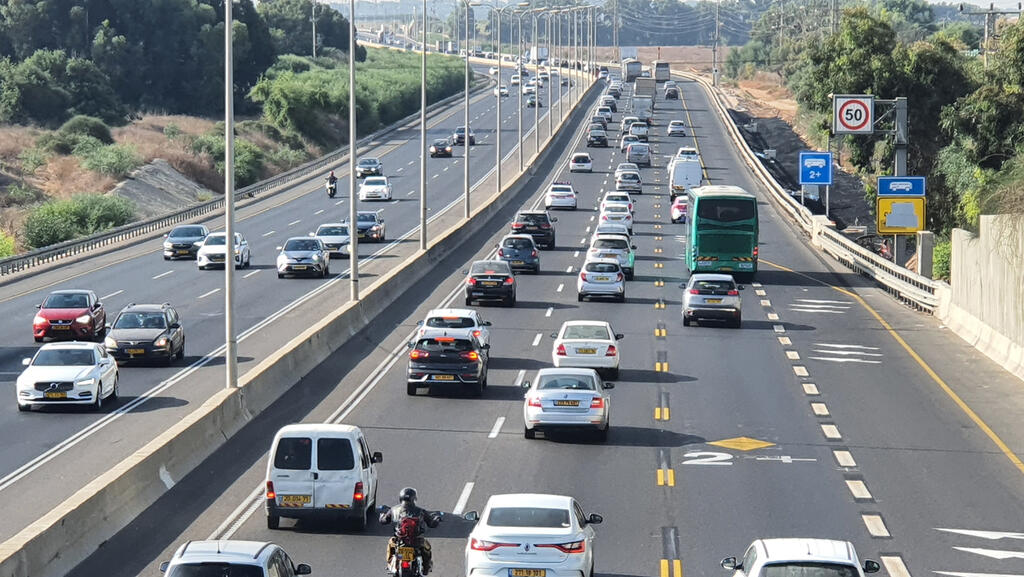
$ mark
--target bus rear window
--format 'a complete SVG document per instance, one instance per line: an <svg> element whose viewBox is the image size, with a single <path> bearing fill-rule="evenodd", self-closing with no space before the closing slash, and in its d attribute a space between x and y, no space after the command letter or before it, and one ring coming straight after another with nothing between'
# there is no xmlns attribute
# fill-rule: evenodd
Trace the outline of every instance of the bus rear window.
<svg viewBox="0 0 1024 577"><path fill-rule="evenodd" d="M756 201L737 199L702 199L698 202L697 217L703 219L713 220L721 222L732 222L755 219L756 215Z"/></svg>

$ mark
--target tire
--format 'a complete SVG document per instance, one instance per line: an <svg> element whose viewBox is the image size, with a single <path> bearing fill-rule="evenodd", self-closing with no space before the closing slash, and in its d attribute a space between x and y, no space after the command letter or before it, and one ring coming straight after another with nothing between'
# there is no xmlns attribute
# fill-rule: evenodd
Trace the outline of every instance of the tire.
<svg viewBox="0 0 1024 577"><path fill-rule="evenodd" d="M741 328L741 322L742 324L741 318L738 318L730 322L732 328Z"/></svg>
<svg viewBox="0 0 1024 577"><path fill-rule="evenodd" d="M90 409L95 412L101 411L103 406L102 386L98 386L94 401L90 406Z"/></svg>
<svg viewBox="0 0 1024 577"><path fill-rule="evenodd" d="M116 401L119 397L119 378L115 377L113 388L109 398L112 402Z"/></svg>
<svg viewBox="0 0 1024 577"><path fill-rule="evenodd" d="M279 279L283 279L284 278L284 274L280 273L277 274L279 275L277 275Z"/></svg>
<svg viewBox="0 0 1024 577"><path fill-rule="evenodd" d="M472 299L468 297L465 300L465 306L469 307L472 303Z"/></svg>
<svg viewBox="0 0 1024 577"><path fill-rule="evenodd" d="M626 297L625 293L623 293L618 296L618 302L622 303L626 302Z"/></svg>
<svg viewBox="0 0 1024 577"><path fill-rule="evenodd" d="M18 406L17 404L19 412L27 412L31 410L31 406L26 404L20 404L19 402Z"/></svg>
<svg viewBox="0 0 1024 577"><path fill-rule="evenodd" d="M352 522L353 528L361 532L366 530L368 523L367 515L364 513L353 519L352 518Z"/></svg>
<svg viewBox="0 0 1024 577"><path fill-rule="evenodd" d="M171 366L174 362L177 357L176 356L173 351L170 351L164 360L164 364L167 366Z"/></svg>
<svg viewBox="0 0 1024 577"><path fill-rule="evenodd" d="M275 515L270 515L268 514L266 518L267 524L267 528L270 530L275 530L279 529L280 523L280 517Z"/></svg>
<svg viewBox="0 0 1024 577"><path fill-rule="evenodd" d="M577 298L578 302L583 302L584 300L584 296L582 293L578 293Z"/></svg>
<svg viewBox="0 0 1024 577"><path fill-rule="evenodd" d="M483 393L483 385L482 381L478 381L475 385L471 385L469 390L472 397L478 397L476 398L482 397Z"/></svg>
<svg viewBox="0 0 1024 577"><path fill-rule="evenodd" d="M165 261L169 261L170 259L171 258L165 255L163 258Z"/></svg>
<svg viewBox="0 0 1024 577"><path fill-rule="evenodd" d="M632 270L625 275L626 279L626 280L633 281L635 276L635 274Z"/></svg>
<svg viewBox="0 0 1024 577"><path fill-rule="evenodd" d="M407 383L407 395L411 396L415 396L417 393L417 387L415 383Z"/></svg>
<svg viewBox="0 0 1024 577"><path fill-rule="evenodd" d="M602 442L607 441L610 428L610 422L605 429L598 430L597 435L597 439ZM591 570L591 576L594 574Z"/></svg>
<svg viewBox="0 0 1024 577"><path fill-rule="evenodd" d="M683 326L686 327L690 326L691 322L691 320L689 316L685 315L683 315L682 320Z"/></svg>
<svg viewBox="0 0 1024 577"><path fill-rule="evenodd" d="M615 368L608 371L608 378L612 380L618 380L620 376L620 371L618 367Z"/></svg>
<svg viewBox="0 0 1024 577"><path fill-rule="evenodd" d="M181 346L177 354L177 359L179 360L183 360L185 356L185 341L183 338Z"/></svg>
<svg viewBox="0 0 1024 577"><path fill-rule="evenodd" d="M524 426L524 438L529 439L535 439L536 437L536 431L532 429L526 428Z"/></svg>
<svg viewBox="0 0 1024 577"><path fill-rule="evenodd" d="M44 340L44 338L42 337L34 337L34 341L37 343L42 343Z"/></svg>

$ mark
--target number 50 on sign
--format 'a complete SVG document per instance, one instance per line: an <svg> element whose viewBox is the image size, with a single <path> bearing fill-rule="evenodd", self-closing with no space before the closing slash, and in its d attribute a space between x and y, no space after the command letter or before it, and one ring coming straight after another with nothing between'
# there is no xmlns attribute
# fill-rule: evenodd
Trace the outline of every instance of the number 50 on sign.
<svg viewBox="0 0 1024 577"><path fill-rule="evenodd" d="M833 111L834 115L833 130L834 134L873 134L874 117L873 95L833 95Z"/></svg>

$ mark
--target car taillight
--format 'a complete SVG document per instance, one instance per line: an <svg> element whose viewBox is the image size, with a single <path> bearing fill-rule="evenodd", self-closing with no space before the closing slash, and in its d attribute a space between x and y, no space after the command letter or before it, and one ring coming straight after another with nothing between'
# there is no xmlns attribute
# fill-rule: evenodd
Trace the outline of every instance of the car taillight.
<svg viewBox="0 0 1024 577"><path fill-rule="evenodd" d="M628 205L628 209L631 211L633 210L633 206L630 202Z"/></svg>
<svg viewBox="0 0 1024 577"><path fill-rule="evenodd" d="M525 226L524 223L513 223L512 226L512 228L517 230L522 228Z"/></svg>
<svg viewBox="0 0 1024 577"><path fill-rule="evenodd" d="M273 481L266 481L266 499L271 500L276 499L276 493L274 489Z"/></svg>
<svg viewBox="0 0 1024 577"><path fill-rule="evenodd" d="M606 356L615 356L617 355L617 351L615 346L613 345L609 345L607 349L605 357Z"/></svg>
<svg viewBox="0 0 1024 577"><path fill-rule="evenodd" d="M565 553L573 554L582 553L585 551L585 541L580 541L558 544L539 544L535 546L539 548L553 548Z"/></svg>
<svg viewBox="0 0 1024 577"><path fill-rule="evenodd" d="M556 350L556 355L561 356L566 356L566 350L564 344L559 344Z"/></svg>
<svg viewBox="0 0 1024 577"><path fill-rule="evenodd" d="M759 253L759 247L755 246L753 249L752 256L754 257L758 257Z"/></svg>
<svg viewBox="0 0 1024 577"><path fill-rule="evenodd" d="M689 292L689 294L696 295L700 294L700 291L697 289L690 289Z"/></svg>
<svg viewBox="0 0 1024 577"><path fill-rule="evenodd" d="M410 569L411 567L411 562L409 561L402 560L401 563L402 569Z"/></svg>
<svg viewBox="0 0 1024 577"><path fill-rule="evenodd" d="M728 296L738 296L739 294L738 290L729 290L727 293Z"/></svg>
<svg viewBox="0 0 1024 577"><path fill-rule="evenodd" d="M606 221L608 220L608 216L606 215L602 215L602 220Z"/></svg>
<svg viewBox="0 0 1024 577"><path fill-rule="evenodd" d="M356 482L354 489L353 498L353 503L360 502L364 501L363 484L360 480L360 482Z"/></svg>
<svg viewBox="0 0 1024 577"><path fill-rule="evenodd" d="M514 284L514 278L512 277L506 277L504 281L505 286L506 285L510 285Z"/></svg>
<svg viewBox="0 0 1024 577"><path fill-rule="evenodd" d="M552 225L548 224L544 223L545 224L541 224L538 226L542 229L550 229Z"/></svg>
<svg viewBox="0 0 1024 577"><path fill-rule="evenodd" d="M502 248L499 248L497 255L500 257L504 257L504 253Z"/></svg>
<svg viewBox="0 0 1024 577"><path fill-rule="evenodd" d="M413 349L410 353L410 359L416 360L417 359L425 358L429 357L429 353L430 352L418 349Z"/></svg>
<svg viewBox="0 0 1024 577"><path fill-rule="evenodd" d="M622 281L623 279L624 278L622 273L620 272L618 272L616 277L616 281Z"/></svg>
<svg viewBox="0 0 1024 577"><path fill-rule="evenodd" d="M460 357L467 360L474 361L479 360L479 354L474 351L470 351L468 352L464 352L460 353Z"/></svg>
<svg viewBox="0 0 1024 577"><path fill-rule="evenodd" d="M588 280L585 272L581 272L580 275L580 279L585 282Z"/></svg>
<svg viewBox="0 0 1024 577"><path fill-rule="evenodd" d="M535 407L541 407L541 401L539 397L529 397L528 400L528 406Z"/></svg>
<svg viewBox="0 0 1024 577"><path fill-rule="evenodd" d="M472 332L473 336L478 338L481 336L482 332L479 330L475 330Z"/></svg>
<svg viewBox="0 0 1024 577"><path fill-rule="evenodd" d="M532 257L536 257L538 254L537 250L533 249L535 250L532 250L531 255Z"/></svg>
<svg viewBox="0 0 1024 577"><path fill-rule="evenodd" d="M516 543L507 543L493 542L471 538L471 542L470 545L472 550L483 551L491 551L500 547L517 547L520 545Z"/></svg>
<svg viewBox="0 0 1024 577"><path fill-rule="evenodd" d="M477 281L476 280L475 278L471 277L467 279L467 284L471 285L475 285Z"/></svg>
<svg viewBox="0 0 1024 577"><path fill-rule="evenodd" d="M593 408L604 408L604 401L603 397L593 397L590 407Z"/></svg>

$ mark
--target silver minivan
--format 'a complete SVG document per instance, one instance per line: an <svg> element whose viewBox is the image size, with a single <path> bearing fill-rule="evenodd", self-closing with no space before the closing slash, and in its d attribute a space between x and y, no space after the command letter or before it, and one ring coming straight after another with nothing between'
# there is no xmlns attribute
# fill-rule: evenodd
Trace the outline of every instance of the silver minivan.
<svg viewBox="0 0 1024 577"><path fill-rule="evenodd" d="M651 158L650 145L639 142L628 145L626 152L626 161L642 166L651 167Z"/></svg>

